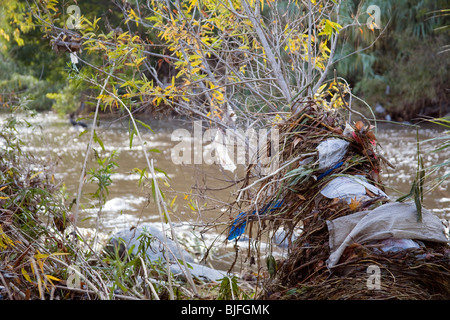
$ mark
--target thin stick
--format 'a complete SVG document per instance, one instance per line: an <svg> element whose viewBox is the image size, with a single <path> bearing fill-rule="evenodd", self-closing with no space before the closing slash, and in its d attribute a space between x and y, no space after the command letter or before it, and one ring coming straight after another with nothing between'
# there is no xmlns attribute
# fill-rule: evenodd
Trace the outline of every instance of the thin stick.
<svg viewBox="0 0 450 320"><path fill-rule="evenodd" d="M148 279L147 271L146 270L146 266L142 258L143 257L139 257L142 264L143 269L144 273L144 281L148 284L150 288L152 293L154 296L156 300L160 300L158 295L153 285Z"/></svg>
<svg viewBox="0 0 450 320"><path fill-rule="evenodd" d="M107 93L113 96L124 108L128 113L132 122L140 143L147 163L147 166L152 176L152 179L154 183L156 197L156 201L161 220L163 230L163 234L166 246L167 246L167 239L164 230L164 217L165 216L169 225L173 239L183 262L183 268L181 268L184 272L186 276L188 281L193 289L195 294L198 294L198 292L194 282L191 274L189 270L176 235L174 231L174 228L167 209L165 201L161 198L161 194L154 169L153 162L153 158L151 162L148 155L146 150L145 145L132 113L122 100L117 97L114 93L104 89ZM167 263L167 270L170 271L170 264L169 259L166 259ZM168 292L173 300L173 292L172 288ZM169 276L169 283L171 287L171 279ZM161 203L164 211L164 215L161 207ZM166 258L167 258L166 251L164 252Z"/></svg>
<svg viewBox="0 0 450 320"><path fill-rule="evenodd" d="M20 297L25 300L26 298L27 297L25 293L24 293L17 287L12 283L10 283L11 288L18 294L19 294Z"/></svg>
<svg viewBox="0 0 450 320"><path fill-rule="evenodd" d="M11 300L13 300L13 297L5 280L3 276L2 272L0 272L0 277L5 288L7 292L10 299Z"/></svg>
<svg viewBox="0 0 450 320"><path fill-rule="evenodd" d="M34 272L37 282L39 293L40 299L43 300L44 300L43 290L42 286L39 272L35 261L34 258L31 258L31 262Z"/></svg>
<svg viewBox="0 0 450 320"><path fill-rule="evenodd" d="M71 270L81 279L85 282L88 287L92 288L94 294L98 296L100 299L101 300L107 300L107 295L103 295L101 291L90 281L88 280L86 276L85 276L76 269L78 268L72 268ZM55 257L50 256L49 258L54 260L63 265L67 268L69 268L69 265L62 260L55 259ZM80 288L80 290L83 290L83 292L87 292L87 290L84 290Z"/></svg>
<svg viewBox="0 0 450 320"><path fill-rule="evenodd" d="M230 276L227 276L229 280L231 292L232 298L232 300L235 300L235 298L233 290L232 279L231 280Z"/></svg>
<svg viewBox="0 0 450 320"><path fill-rule="evenodd" d="M81 293L86 293L95 294L97 293L93 291L88 289L75 288L58 285L55 285L55 288L63 290L71 291ZM139 299L131 296L127 296L115 294L114 296L121 299L132 300L141 300Z"/></svg>
<svg viewBox="0 0 450 320"><path fill-rule="evenodd" d="M275 175L289 165L296 161L301 159L304 156L302 155L299 156L291 160L282 166L278 169L273 172L269 175L263 177L255 181L251 184L239 190L239 195L236 201L237 202L239 202L243 191L247 190L252 187L258 183L268 179L269 178Z"/></svg>
<svg viewBox="0 0 450 320"><path fill-rule="evenodd" d="M291 101L292 99L290 91L287 83L282 73L280 66L277 62L275 57L272 51L272 47L270 46L262 28L259 20L261 17L259 13L259 6L257 3L255 6L256 11L254 16L253 15L247 2L247 0L244 0L241 2L248 17L252 23L253 26L264 49L267 59L271 65L273 74L277 79L280 86L282 92L284 96L287 101Z"/></svg>
<svg viewBox="0 0 450 320"><path fill-rule="evenodd" d="M348 110L350 114L349 115L350 119L351 118L351 114L354 113L358 115L365 120L369 122L371 121L365 116L361 113L357 111L350 108L344 99L341 87L340 86L337 81L336 70L335 68L334 70L334 80L338 89L340 96L341 99L343 103L344 108ZM376 119L373 113L371 108L367 105L372 114L374 118L375 125L376 127ZM353 96L355 96L351 93L350 91L350 95Z"/></svg>
<svg viewBox="0 0 450 320"><path fill-rule="evenodd" d="M80 177L78 190L75 210L74 215L74 220L73 224L76 229L78 219L80 202L81 200L81 195L84 182L84 178L86 170L89 154L92 147L94 136L94 132L97 120L101 99L98 98L95 112L89 141L84 160ZM115 67L115 62L111 71L106 78L99 95L102 95L106 88L106 86Z"/></svg>

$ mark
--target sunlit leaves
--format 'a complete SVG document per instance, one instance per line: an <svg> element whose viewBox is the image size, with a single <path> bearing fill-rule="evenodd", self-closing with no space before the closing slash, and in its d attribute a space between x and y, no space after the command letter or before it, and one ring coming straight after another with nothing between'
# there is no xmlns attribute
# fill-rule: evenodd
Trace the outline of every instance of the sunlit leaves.
<svg viewBox="0 0 450 320"><path fill-rule="evenodd" d="M328 40L330 39L334 32L338 33L341 28L342 30L342 26L339 24L335 22L333 22L327 19L323 19L321 23L322 26L321 27L322 31L318 34L327 36Z"/></svg>
<svg viewBox="0 0 450 320"><path fill-rule="evenodd" d="M14 243L9 237L3 230L1 224L0 227L0 249L7 249L8 246L14 246Z"/></svg>
<svg viewBox="0 0 450 320"><path fill-rule="evenodd" d="M126 23L130 20L134 20L136 24L136 26L139 26L139 20L140 20L138 16L136 15L135 11L131 8L130 7L128 11L129 17L125 22Z"/></svg>
<svg viewBox="0 0 450 320"><path fill-rule="evenodd" d="M36 283L38 287L40 297L43 298L43 287L49 292L48 284L54 287L53 281L62 281L54 275L48 274L47 261L50 258L54 258L58 256L62 256L69 255L69 253L60 252L48 253L42 253L38 250L36 250L37 253L30 257L28 263L31 270L31 274L26 270L26 266L21 268L21 273L25 280L32 284Z"/></svg>
<svg viewBox="0 0 450 320"><path fill-rule="evenodd" d="M22 39L21 35L30 31L34 29L34 25L32 17L32 10L27 10L27 6L23 3L16 1L3 1L1 5L2 13L2 20L0 24L0 36L7 41L11 41L11 37L17 44L17 45L22 46L25 44L23 39ZM55 1L48 1L48 8L53 10Z"/></svg>
<svg viewBox="0 0 450 320"><path fill-rule="evenodd" d="M240 0L221 1L213 0L189 0L176 2L150 1L137 7L133 2L122 6L124 25L106 28L107 32L99 28L100 18L82 19L83 29L78 30L83 40L83 51L100 58L103 64L88 64L84 69L90 69L96 78L91 83L99 83L101 77L108 72L105 66L115 65L114 85L98 98L105 107L114 108L123 104L132 105L137 101L147 103L152 107L159 107L163 105L178 106L178 110L189 110L196 109L196 113L219 119L230 119L228 105L247 107L248 101L262 110L269 108L289 108L289 102L273 103L296 93L298 85L303 86L305 69L314 77L325 72L328 66L331 52L330 48L342 26L332 20L334 5L326 9L320 1L313 5L311 12L314 18L311 27L305 15L305 4L298 1L291 2L287 8L280 8L275 0L255 0L244 2ZM250 93L252 98L243 103L239 100ZM341 102L336 98L332 103L335 108ZM204 103L209 104L207 110L199 106ZM254 12L258 17L254 18L248 12ZM294 87L288 88L293 82L297 82ZM264 39L263 32L269 37ZM274 36L268 36L274 30Z"/></svg>
<svg viewBox="0 0 450 320"><path fill-rule="evenodd" d="M315 99L316 103L322 107L327 110L334 109L338 109L343 107L343 102L340 96L339 87L343 88L345 94L346 92L347 88L345 83L338 82L338 84L332 80L330 83L326 83L320 86L315 95Z"/></svg>

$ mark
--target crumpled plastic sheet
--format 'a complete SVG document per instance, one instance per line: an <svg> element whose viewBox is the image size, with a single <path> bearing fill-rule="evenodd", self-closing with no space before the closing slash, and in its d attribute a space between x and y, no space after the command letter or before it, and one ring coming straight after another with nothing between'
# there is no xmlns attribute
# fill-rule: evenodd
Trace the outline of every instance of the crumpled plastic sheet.
<svg viewBox="0 0 450 320"><path fill-rule="evenodd" d="M338 263L341 256L345 249L350 245L356 243L363 245L372 241L392 238L401 239L407 239L428 241L442 243L448 243L444 225L439 218L426 209L422 207L422 222L417 222L417 211L414 202L401 203L397 202L392 202L380 206L372 210L357 212L353 214L341 217L327 222L327 226L329 231L329 237L330 255L327 264L328 268L332 268Z"/></svg>
<svg viewBox="0 0 450 320"><path fill-rule="evenodd" d="M335 138L333 139L328 139L320 143L317 147L319 154L319 170L331 168L341 161L345 155L347 151L348 146L350 143L345 140Z"/></svg>
<svg viewBox="0 0 450 320"><path fill-rule="evenodd" d="M370 198L366 194L366 188L371 192L377 196L381 196L389 198L383 191L369 183L367 181L365 177L360 175L356 175L354 176L341 176L337 177L332 180L321 190L321 194L328 198L332 199L336 198L345 199L349 204L353 198L354 199L364 201Z"/></svg>
<svg viewBox="0 0 450 320"><path fill-rule="evenodd" d="M406 239L388 238L390 239L385 239L376 241L368 244L372 245L372 243L375 247L376 251L385 253L388 252L397 252L408 249L413 248L419 248L425 245L421 242L420 244L418 241L410 239Z"/></svg>

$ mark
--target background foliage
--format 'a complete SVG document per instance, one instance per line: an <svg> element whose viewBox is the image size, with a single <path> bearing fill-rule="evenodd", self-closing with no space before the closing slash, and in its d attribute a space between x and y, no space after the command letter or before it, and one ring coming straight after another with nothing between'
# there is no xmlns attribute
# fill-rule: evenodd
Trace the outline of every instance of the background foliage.
<svg viewBox="0 0 450 320"><path fill-rule="evenodd" d="M446 13L440 10L446 9L445 1L430 1L424 0L387 2L350 0L342 2L341 21L350 25L341 31L340 40L337 45L335 61L338 75L347 80L356 93L372 106L380 103L396 120L410 120L420 114L442 117L448 110L448 53L443 48L448 42L448 19ZM42 28L35 27L27 2L19 0L10 1L2 0L0 29L1 51L0 57L2 102L9 99L28 98L31 109L46 110L53 108L61 113L75 111L87 89L72 81L67 80L69 57L67 53L58 53L51 49L48 38L43 38ZM136 6L112 1L83 1L78 3L82 14L88 21L99 21L91 31L109 38L111 31L118 32L128 31L129 37L138 36L134 42L145 41L145 50L164 55L167 46L162 40L170 42L170 24L165 20L158 21L156 15L145 15ZM62 28L68 17L65 8L75 2L44 1L56 25ZM136 56L147 57L139 66L151 80L153 75L148 71L150 65L155 72L164 72L170 78L170 71L160 57L141 53ZM374 4L381 8L381 29L369 30L365 25L368 16L366 8ZM276 1L276 8L268 0L261 14L269 20L271 11L288 8L294 13L292 1ZM219 6L216 13L209 16L210 23L215 23L221 13ZM213 37L218 31L203 29L203 35ZM238 21L223 19L222 26L231 26ZM88 57L84 51L81 56L95 65L94 56ZM194 15L213 12L205 6L203 13L197 11ZM291 63L286 54L283 58L285 67ZM296 45L293 37L288 44L292 49ZM249 31L244 23L239 29L243 32ZM157 2L154 8L155 12L165 9L158 6ZM141 14L141 22L131 23L136 18ZM191 81L196 81L196 69L193 72ZM234 94L249 94L245 90ZM217 92L216 97L221 98L221 93ZM162 102L163 96L155 102ZM149 23L156 28L148 28ZM177 2L173 2L173 11ZM223 43L223 39L214 45ZM123 44L130 39L124 39ZM182 67L180 63L176 67Z"/></svg>

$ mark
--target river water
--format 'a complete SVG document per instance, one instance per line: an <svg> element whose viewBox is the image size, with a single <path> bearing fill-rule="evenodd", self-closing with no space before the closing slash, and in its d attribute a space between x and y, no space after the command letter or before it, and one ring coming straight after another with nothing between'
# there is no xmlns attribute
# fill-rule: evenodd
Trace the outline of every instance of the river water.
<svg viewBox="0 0 450 320"><path fill-rule="evenodd" d="M224 189L232 180L243 176L244 166L238 167L237 173L221 170L216 165L175 165L171 159L171 148L180 142L170 140L172 132L181 127L191 130L190 125L176 120L164 121L140 119L151 126L153 132L143 127L141 133L148 149L158 149L160 152L150 152L156 167L161 168L169 178L165 184L161 178L160 183L170 208L171 219L183 231L191 243L203 244L207 246L214 242L217 248L225 247L223 234L229 221L240 212L227 210L225 204L236 199L235 188ZM139 186L139 173L133 172L134 168L142 169L146 167L146 162L137 137L133 137L133 146L130 150L130 137L127 119L102 119L96 131L106 150L102 151L99 144L94 145L102 157L111 154L115 149L118 154L116 161L119 166L111 177L112 181L106 201L101 210L100 221L100 231L106 234L144 222L160 223L160 216L152 198L150 188ZM57 178L64 182L67 192L69 202L76 197L82 165L90 132L80 135L81 131L71 126L67 119L62 119L52 113L43 113L31 118L26 118L35 126L31 128L21 127L19 133L25 144L25 150L32 152L49 163L57 162ZM386 168L382 174L382 178L386 185L386 193L394 199L408 192L416 172L417 165L416 154L416 129L405 125L381 124L378 128L377 137L385 156L396 168ZM443 219L450 219L450 178L444 183L424 196L424 206ZM99 202L88 195L96 190L95 183L86 183L83 193L79 227L88 229L95 228L99 210ZM439 142L421 143L425 167L441 163L450 158L450 148L436 153L431 152ZM419 137L421 141L439 136L443 133L443 129L435 126L424 126L419 129ZM430 183L434 179L450 172L450 167L443 167L427 179ZM98 167L92 155L88 163L88 169ZM224 260L232 254L222 252L222 256L218 255L218 260ZM204 190L205 185L214 190ZM159 177L164 178L164 173L158 173Z"/></svg>

